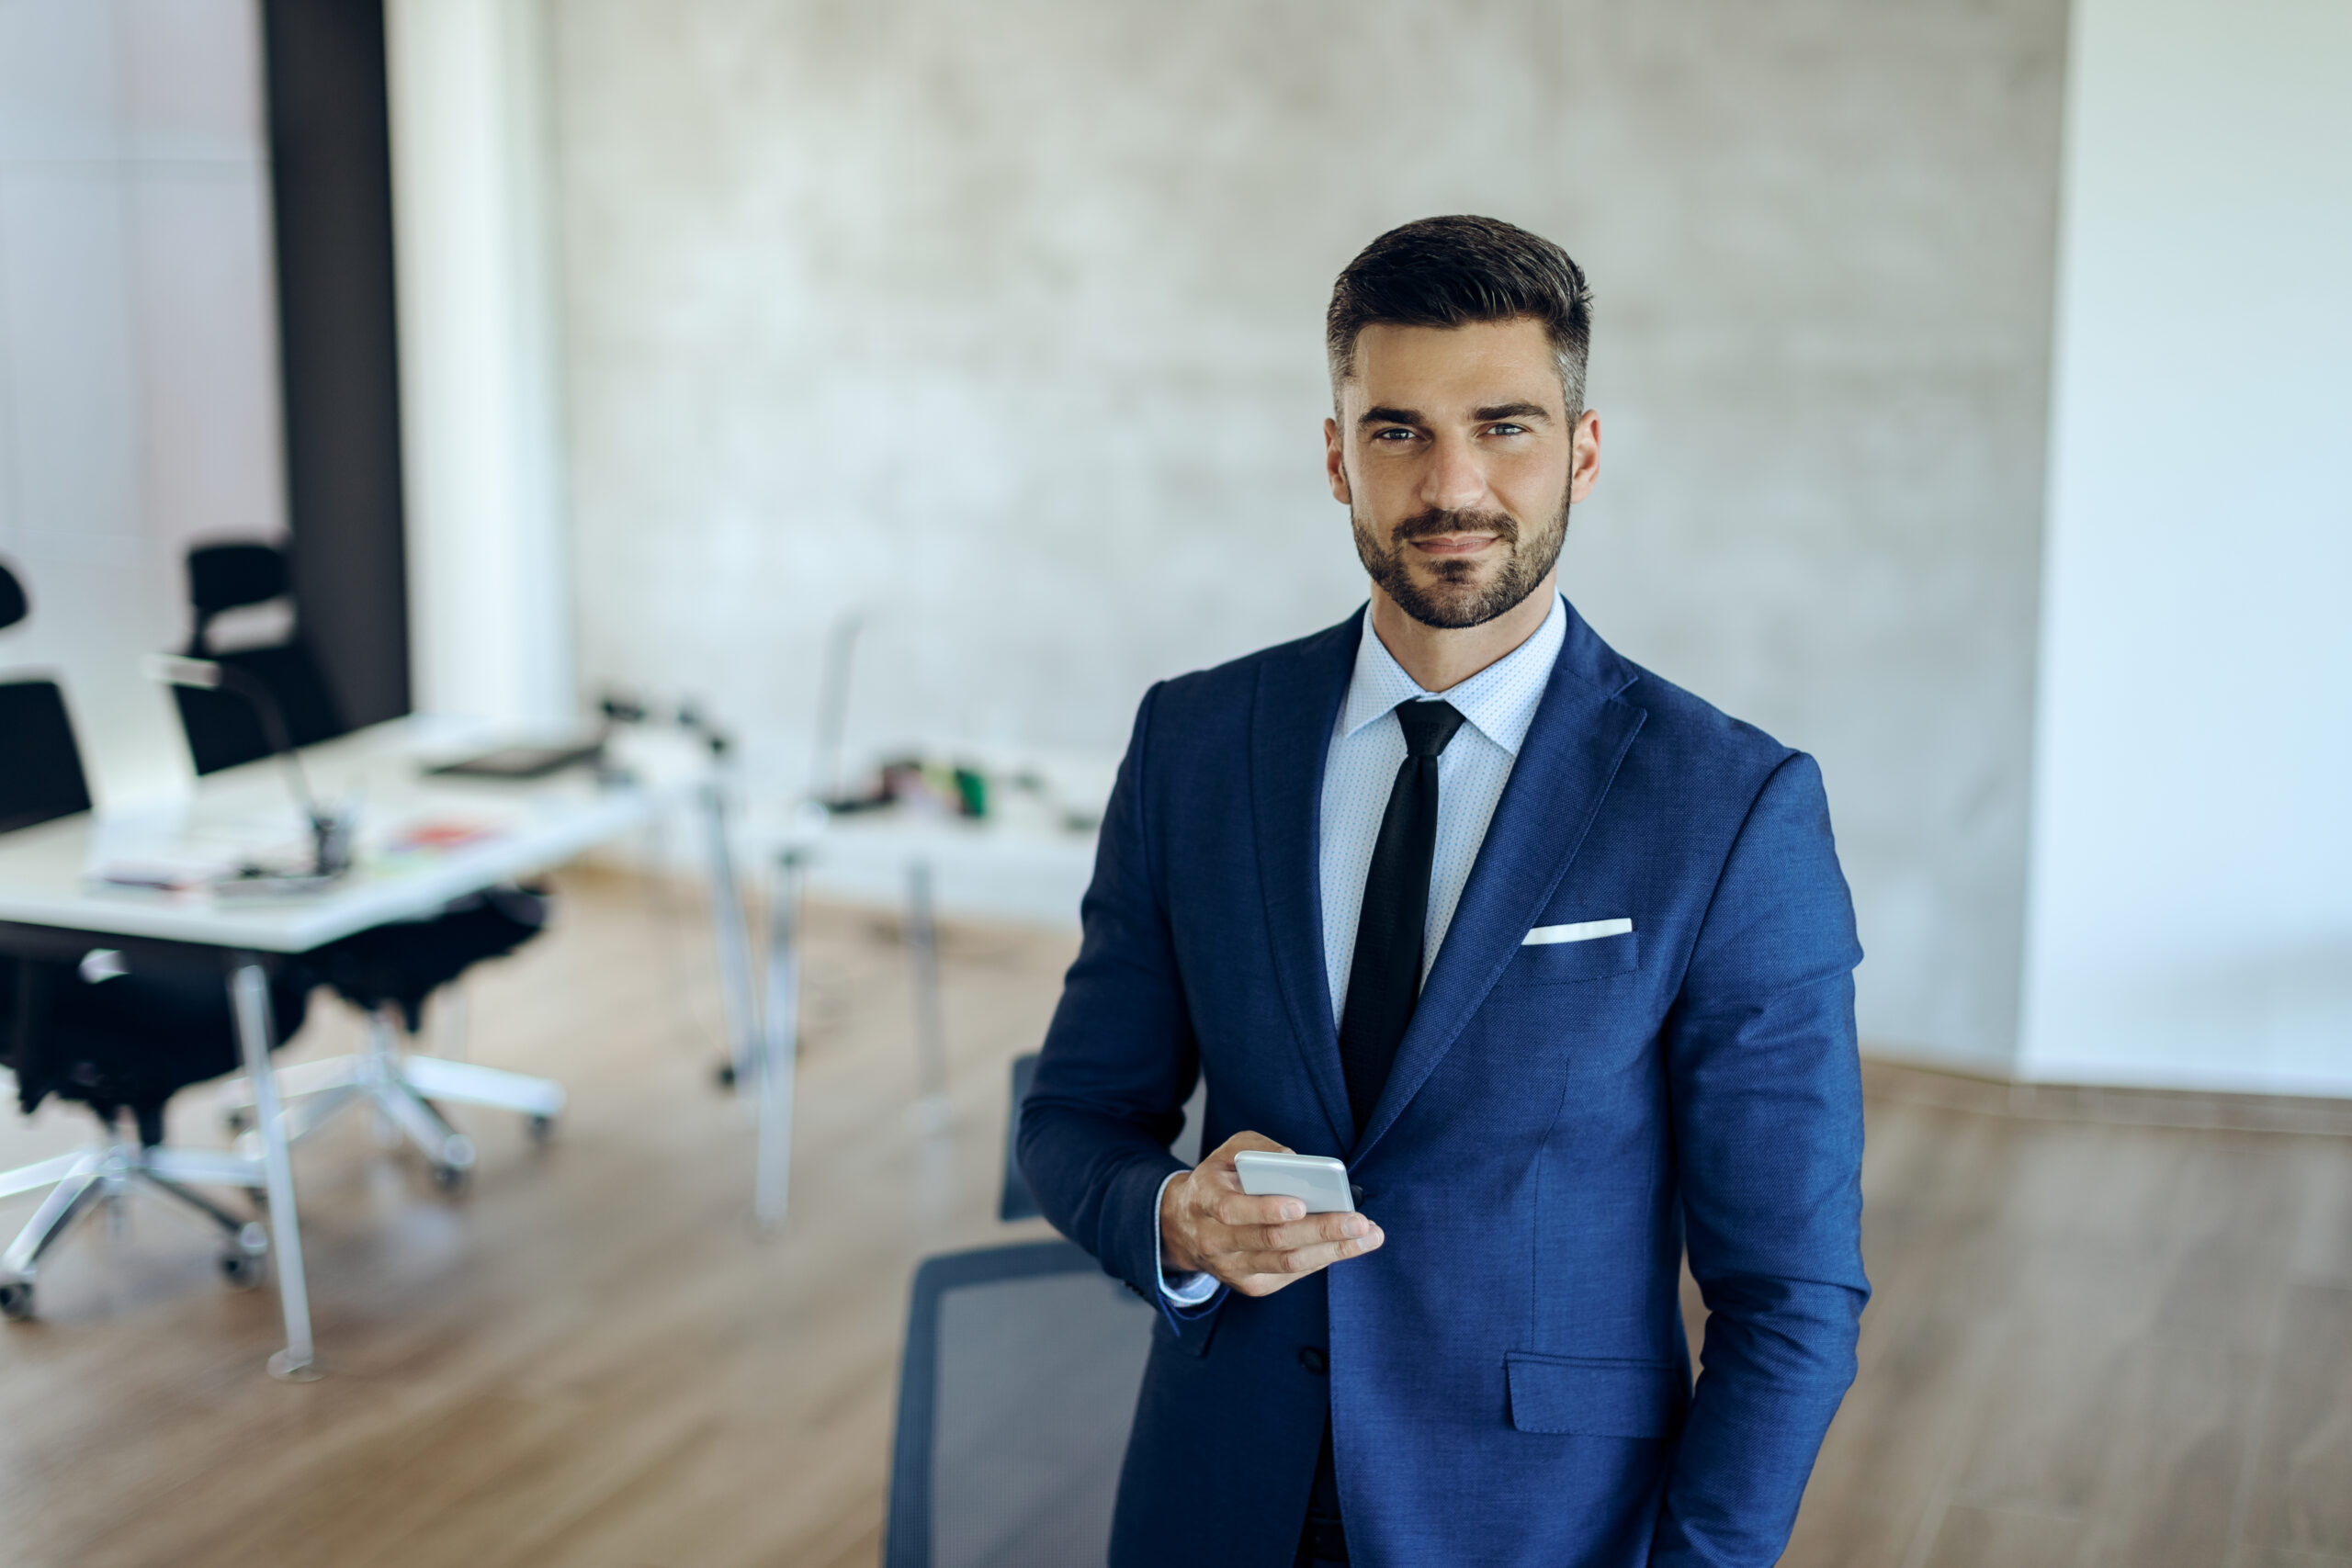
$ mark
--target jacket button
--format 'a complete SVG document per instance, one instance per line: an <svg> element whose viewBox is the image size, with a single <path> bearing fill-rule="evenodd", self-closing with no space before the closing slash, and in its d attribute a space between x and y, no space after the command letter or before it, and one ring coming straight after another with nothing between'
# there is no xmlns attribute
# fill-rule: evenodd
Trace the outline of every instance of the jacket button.
<svg viewBox="0 0 2352 1568"><path fill-rule="evenodd" d="M1324 1351L1316 1347L1308 1346L1300 1348L1297 1357L1300 1365L1312 1374L1322 1375L1326 1373L1328 1363Z"/></svg>
<svg viewBox="0 0 2352 1568"><path fill-rule="evenodd" d="M1351 1198L1360 1210L1363 1202L1368 1200L1370 1194L1366 1189L1360 1185L1351 1184Z"/></svg>

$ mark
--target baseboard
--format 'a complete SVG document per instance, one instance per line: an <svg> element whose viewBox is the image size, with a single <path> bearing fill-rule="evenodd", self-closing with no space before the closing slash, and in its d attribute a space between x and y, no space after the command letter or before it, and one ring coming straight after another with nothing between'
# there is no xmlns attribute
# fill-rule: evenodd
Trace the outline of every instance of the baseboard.
<svg viewBox="0 0 2352 1568"><path fill-rule="evenodd" d="M2352 1136L2352 1099L2032 1082L1867 1056L1862 1063L1863 1090L1870 1100L2024 1119L2210 1130Z"/></svg>

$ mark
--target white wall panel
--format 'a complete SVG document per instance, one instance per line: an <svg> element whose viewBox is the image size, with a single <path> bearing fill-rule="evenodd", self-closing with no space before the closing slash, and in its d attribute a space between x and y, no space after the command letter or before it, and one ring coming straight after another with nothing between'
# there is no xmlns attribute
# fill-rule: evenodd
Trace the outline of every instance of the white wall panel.
<svg viewBox="0 0 2352 1568"><path fill-rule="evenodd" d="M2330 0L2080 0L2073 70L2045 597L2023 1069L2040 1078L2352 1093L2352 493L2344 481L2352 393L2352 10Z"/></svg>
<svg viewBox="0 0 2352 1568"><path fill-rule="evenodd" d="M139 335L132 276L134 234L129 183L112 163L76 161L21 164L6 170L0 186L0 231L8 238L0 268L15 456L17 528L26 549L97 562L132 564L141 554Z"/></svg>
<svg viewBox="0 0 2352 1568"><path fill-rule="evenodd" d="M114 6L90 0L0 0L0 159L107 158L118 153L120 65L117 49Z"/></svg>
<svg viewBox="0 0 2352 1568"><path fill-rule="evenodd" d="M102 13L110 7L115 16L119 95L116 109L123 153L146 162L203 160L249 164L266 145L266 110L257 6L250 0L112 0L112 5L90 7Z"/></svg>
<svg viewBox="0 0 2352 1568"><path fill-rule="evenodd" d="M143 501L146 537L177 561L190 542L207 539L271 537L282 530L285 511L267 169L250 162L204 170L203 177L141 178L130 192L138 235L135 319L140 325Z"/></svg>
<svg viewBox="0 0 2352 1568"><path fill-rule="evenodd" d="M188 764L169 697L138 673L141 657L185 635L183 552L188 539L216 533L270 537L284 531L266 158L262 134L257 19L252 0L0 0L0 550L25 579L35 606L30 623L0 635L0 671L45 667L64 684L94 787L108 802L185 786Z"/></svg>
<svg viewBox="0 0 2352 1568"><path fill-rule="evenodd" d="M420 709L522 720L569 721L576 713L548 215L547 129L540 79L545 55L537 0L390 0L387 9L400 341L403 475L413 688Z"/></svg>

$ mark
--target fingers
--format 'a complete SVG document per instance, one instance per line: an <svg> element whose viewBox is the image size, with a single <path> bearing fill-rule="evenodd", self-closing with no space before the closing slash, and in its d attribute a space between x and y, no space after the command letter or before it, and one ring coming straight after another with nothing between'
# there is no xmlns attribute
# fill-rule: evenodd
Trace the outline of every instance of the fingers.
<svg viewBox="0 0 2352 1568"><path fill-rule="evenodd" d="M1264 1253L1282 1252L1365 1237L1374 1228L1371 1221L1361 1213L1322 1213L1283 1224L1236 1226L1231 1229L1230 1241L1234 1249Z"/></svg>
<svg viewBox="0 0 2352 1568"><path fill-rule="evenodd" d="M1204 1195L1206 1216L1227 1227L1263 1226L1305 1219L1305 1204L1297 1198L1276 1195L1253 1197L1240 1192L1238 1187L1228 1191L1213 1190Z"/></svg>
<svg viewBox="0 0 2352 1568"><path fill-rule="evenodd" d="M1343 1260L1376 1250L1385 1238L1377 1226L1369 1226L1365 1235L1285 1249L1242 1250L1218 1259L1244 1275L1298 1276L1311 1273Z"/></svg>

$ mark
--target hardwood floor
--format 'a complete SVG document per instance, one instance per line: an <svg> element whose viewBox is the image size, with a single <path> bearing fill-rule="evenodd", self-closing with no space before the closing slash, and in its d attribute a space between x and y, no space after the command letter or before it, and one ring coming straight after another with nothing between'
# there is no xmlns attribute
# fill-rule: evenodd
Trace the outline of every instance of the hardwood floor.
<svg viewBox="0 0 2352 1568"><path fill-rule="evenodd" d="M0 1335L0 1559L24 1565L868 1565L876 1560L897 1351L908 1275L927 1252L1046 1234L993 1220L1007 1059L1039 1037L1073 943L1060 935L959 927L944 942L955 1104L946 1132L927 1139L918 1121L904 953L888 921L837 909L812 918L809 1012L790 1222L778 1238L749 1229L750 1121L708 1082L718 1037L715 986L692 897L609 873L570 874L560 930L469 987L475 1059L561 1077L574 1103L556 1145L536 1152L508 1117L466 1117L483 1147L474 1192L444 1199L411 1159L375 1149L364 1116L339 1122L297 1156L325 1381L283 1386L260 1374L277 1326L274 1297L222 1290L207 1237L141 1201L125 1235L91 1224L54 1257L41 1280L42 1320ZM1865 1322L1860 1379L1826 1445L1786 1562L1831 1568L2352 1568L2352 1141L2334 1136L2079 1123L1878 1096L1871 1101L1866 1250L1878 1293ZM31 1122L0 1113L0 1167L79 1141L74 1114L51 1107ZM298 1055L345 1048L356 1027L323 1000ZM175 1109L175 1137L218 1140L203 1093ZM19 1224L29 1200L0 1204L0 1225Z"/></svg>

